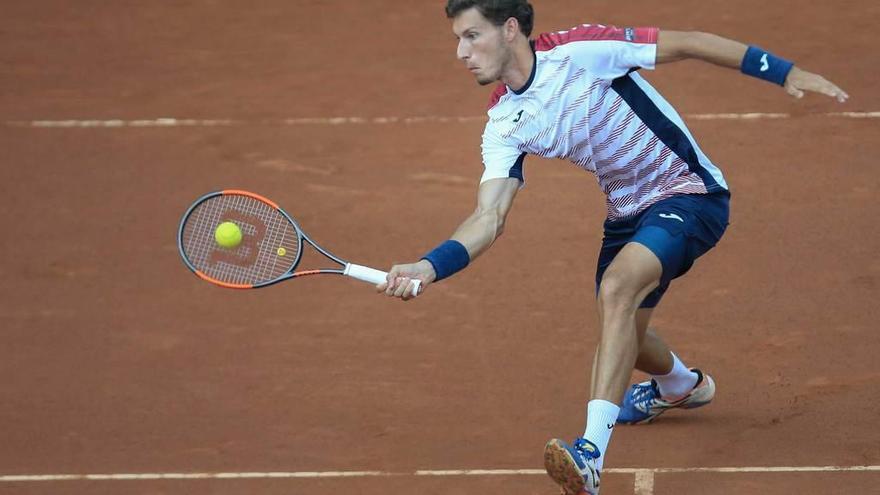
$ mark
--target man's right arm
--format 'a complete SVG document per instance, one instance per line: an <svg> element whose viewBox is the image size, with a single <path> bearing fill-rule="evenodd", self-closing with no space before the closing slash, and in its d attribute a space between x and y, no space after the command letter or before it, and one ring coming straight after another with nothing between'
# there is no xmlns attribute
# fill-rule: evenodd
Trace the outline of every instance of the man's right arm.
<svg viewBox="0 0 880 495"><path fill-rule="evenodd" d="M456 230L450 239L464 247L471 261L487 250L502 233L506 219L521 183L518 178L499 178L485 181L479 186L476 209ZM412 297L410 279L417 279L421 281L423 290L438 277L434 267L426 258L416 263L392 266L386 283L376 287L378 291L392 297L399 297L406 300Z"/></svg>

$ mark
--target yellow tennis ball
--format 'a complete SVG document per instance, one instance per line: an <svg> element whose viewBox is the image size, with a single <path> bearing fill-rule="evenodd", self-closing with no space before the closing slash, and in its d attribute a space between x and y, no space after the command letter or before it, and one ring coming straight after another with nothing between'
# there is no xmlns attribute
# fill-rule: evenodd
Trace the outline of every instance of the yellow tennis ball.
<svg viewBox="0 0 880 495"><path fill-rule="evenodd" d="M242 233L239 227L235 223L227 221L220 224L215 231L215 240L219 246L229 249L237 247L241 243L242 237Z"/></svg>
<svg viewBox="0 0 880 495"><path fill-rule="evenodd" d="M287 252L285 248L284 247L280 247L277 249L277 253L279 257L283 257L285 256Z"/></svg>

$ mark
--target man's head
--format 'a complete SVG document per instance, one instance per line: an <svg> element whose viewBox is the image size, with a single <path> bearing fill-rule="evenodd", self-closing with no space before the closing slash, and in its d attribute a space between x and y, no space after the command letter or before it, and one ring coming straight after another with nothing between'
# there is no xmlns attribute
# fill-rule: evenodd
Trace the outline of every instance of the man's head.
<svg viewBox="0 0 880 495"><path fill-rule="evenodd" d="M447 17L453 20L453 31L459 41L457 51L457 55L475 75L479 84L486 85L498 80L512 58L512 49L516 41L526 40L531 33L533 25L533 9L527 0L448 0L446 8Z"/></svg>

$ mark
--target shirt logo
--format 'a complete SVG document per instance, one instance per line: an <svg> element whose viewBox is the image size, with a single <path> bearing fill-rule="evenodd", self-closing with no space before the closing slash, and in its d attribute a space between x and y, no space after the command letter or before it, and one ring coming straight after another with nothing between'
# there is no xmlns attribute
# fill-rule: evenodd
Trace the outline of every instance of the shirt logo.
<svg viewBox="0 0 880 495"><path fill-rule="evenodd" d="M513 119L512 122L515 123L519 122L521 118L524 111L522 110L520 110L517 114L516 118Z"/></svg>
<svg viewBox="0 0 880 495"><path fill-rule="evenodd" d="M768 56L765 52L761 58L760 61L762 64L760 68L761 73L762 72L766 72L769 68Z"/></svg>
<svg viewBox="0 0 880 495"><path fill-rule="evenodd" d="M635 32L633 28L625 28L624 31L624 36L626 41L633 41L635 38Z"/></svg>
<svg viewBox="0 0 880 495"><path fill-rule="evenodd" d="M662 218L667 219L674 219L684 223L684 221L681 217L676 214L672 213L661 213L658 215Z"/></svg>

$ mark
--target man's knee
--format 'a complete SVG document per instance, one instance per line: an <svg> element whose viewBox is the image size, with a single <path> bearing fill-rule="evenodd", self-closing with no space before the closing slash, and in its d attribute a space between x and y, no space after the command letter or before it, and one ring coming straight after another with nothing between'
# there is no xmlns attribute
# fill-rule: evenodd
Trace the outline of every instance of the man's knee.
<svg viewBox="0 0 880 495"><path fill-rule="evenodd" d="M635 312L642 300L655 288L659 285L662 274L662 266L657 256L645 246L637 243L629 243L621 251L604 273L598 290L599 302L604 311L619 309Z"/></svg>
<svg viewBox="0 0 880 495"><path fill-rule="evenodd" d="M599 303L604 311L623 310L634 313L648 294L660 284L659 275L655 277L637 273L620 266L612 266L603 276L598 291Z"/></svg>
<svg viewBox="0 0 880 495"><path fill-rule="evenodd" d="M636 310L640 302L636 300L641 288L635 279L627 274L617 270L608 270L603 277L599 289L599 304L606 310Z"/></svg>

